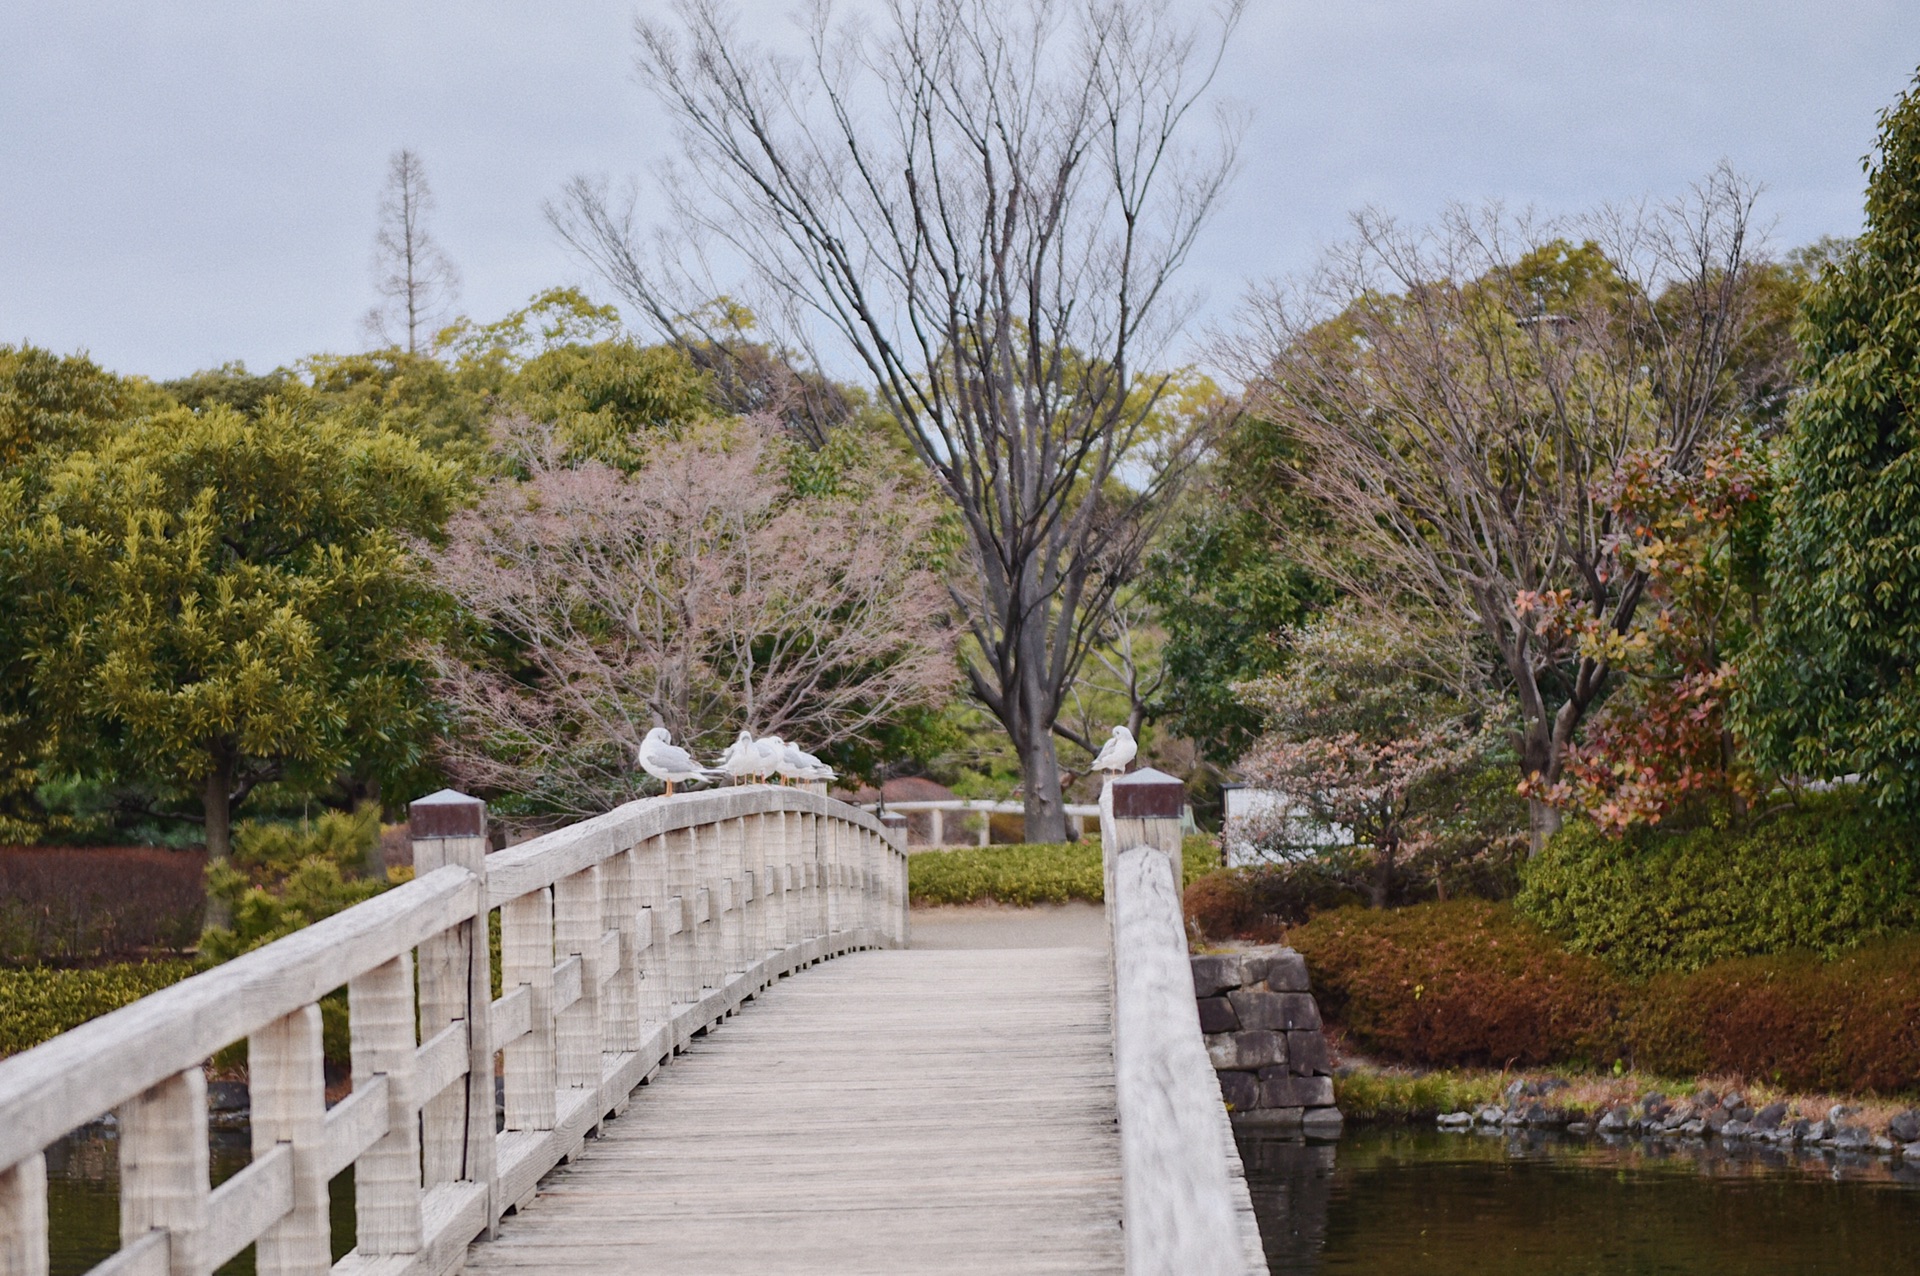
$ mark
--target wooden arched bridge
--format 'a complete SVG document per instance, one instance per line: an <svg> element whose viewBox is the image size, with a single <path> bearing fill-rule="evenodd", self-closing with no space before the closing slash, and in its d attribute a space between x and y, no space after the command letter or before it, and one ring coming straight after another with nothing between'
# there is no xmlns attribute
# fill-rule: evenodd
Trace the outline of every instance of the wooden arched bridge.
<svg viewBox="0 0 1920 1276"><path fill-rule="evenodd" d="M933 951L910 948L903 832L817 791L759 785L646 800L488 855L483 804L449 792L413 804L414 881L0 1063L0 1276L44 1276L48 1269L46 1147L109 1112L117 1116L122 1247L94 1273L204 1276L251 1246L260 1275L701 1272L1146 1272L1202 1276L1265 1270L1225 1116L1200 1037L1178 910L1178 826L1145 789L1119 819L1103 804L1110 948ZM248 1043L252 1161L211 1188L205 1062L239 1040ZM351 1092L328 1105L320 1003L344 986L351 1043ZM353 1247L335 1261L328 1183L353 1167Z"/></svg>

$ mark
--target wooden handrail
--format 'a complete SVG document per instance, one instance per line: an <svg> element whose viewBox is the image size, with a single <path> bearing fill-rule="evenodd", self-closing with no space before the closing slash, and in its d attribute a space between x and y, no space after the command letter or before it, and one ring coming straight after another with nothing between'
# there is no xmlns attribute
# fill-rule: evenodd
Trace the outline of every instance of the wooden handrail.
<svg viewBox="0 0 1920 1276"><path fill-rule="evenodd" d="M1111 787L1102 796L1103 865L1113 967L1113 1042L1127 1264L1129 1276L1244 1276L1266 1273L1250 1199L1217 1082L1203 1043L1189 962L1179 885L1181 836L1178 818L1114 819Z"/></svg>
<svg viewBox="0 0 1920 1276"><path fill-rule="evenodd" d="M93 1271L201 1274L253 1243L259 1273L445 1273L516 1204L681 1046L779 977L850 949L905 944L907 893L904 847L873 815L814 791L759 785L644 800L489 856L484 850L484 807L457 794L435 795L429 837L416 805L416 880L0 1063L0 1276L45 1276L48 1265L45 1148L73 1128L118 1110L122 1153L122 1249ZM208 1187L204 1061L239 1039L250 1040L255 1148L252 1165L214 1191ZM323 1101L318 1001L347 986L355 1090L329 1112ZM359 1248L330 1264L326 1181L350 1164L356 1168ZM490 997L488 915L501 915L503 997ZM506 1129L495 1134L494 1060L505 1057Z"/></svg>

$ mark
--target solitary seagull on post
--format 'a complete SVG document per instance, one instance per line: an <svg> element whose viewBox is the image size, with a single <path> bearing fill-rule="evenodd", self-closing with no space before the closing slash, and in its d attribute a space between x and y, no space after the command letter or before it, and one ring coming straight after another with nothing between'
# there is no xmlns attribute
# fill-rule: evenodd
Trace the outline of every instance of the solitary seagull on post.
<svg viewBox="0 0 1920 1276"><path fill-rule="evenodd" d="M648 732L638 750L638 761L646 772L665 783L667 795L673 795L676 782L686 783L713 779L716 773L704 768L685 750L671 744L669 731L663 727L656 727Z"/></svg>
<svg viewBox="0 0 1920 1276"><path fill-rule="evenodd" d="M1128 728L1123 725L1113 727L1109 738L1091 764L1091 770L1108 773L1109 782L1114 774L1123 773L1137 755L1137 745Z"/></svg>

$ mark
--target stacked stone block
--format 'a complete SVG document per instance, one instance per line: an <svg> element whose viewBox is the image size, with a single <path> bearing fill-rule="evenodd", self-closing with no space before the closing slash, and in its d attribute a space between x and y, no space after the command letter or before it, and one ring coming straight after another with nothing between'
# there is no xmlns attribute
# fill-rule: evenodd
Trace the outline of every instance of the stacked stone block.
<svg viewBox="0 0 1920 1276"><path fill-rule="evenodd" d="M1338 1134L1341 1121L1334 1099L1327 1047L1303 956L1287 947L1270 947L1229 954L1193 956L1191 962L1201 1026L1223 1097L1236 1123L1275 1128L1299 1128L1314 1134Z"/></svg>

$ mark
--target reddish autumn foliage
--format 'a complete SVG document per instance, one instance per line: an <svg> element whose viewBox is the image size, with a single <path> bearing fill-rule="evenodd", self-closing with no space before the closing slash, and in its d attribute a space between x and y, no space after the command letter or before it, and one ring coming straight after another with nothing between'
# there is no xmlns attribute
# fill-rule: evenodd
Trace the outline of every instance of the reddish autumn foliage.
<svg viewBox="0 0 1920 1276"><path fill-rule="evenodd" d="M1305 955L1323 1013L1359 1051L1426 1066L1581 1063L1605 1066L1614 1061L1665 1075L1736 1074L1794 1089L1892 1093L1920 1089L1920 936L1904 936L1861 947L1831 962L1806 952L1738 959L1638 983L1618 975L1598 960L1570 953L1504 905L1465 901L1385 911L1342 908L1285 931L1285 939Z"/></svg>
<svg viewBox="0 0 1920 1276"><path fill-rule="evenodd" d="M1634 453L1616 471L1610 507L1622 530L1608 541L1607 573L1645 573L1649 597L1624 633L1578 608L1571 591L1521 594L1514 604L1542 633L1572 636L1580 649L1625 681L1589 723L1583 740L1567 749L1558 775L1529 777L1522 792L1582 813L1608 833L1655 823L1699 798L1748 801L1758 786L1729 728L1725 710L1738 672L1733 658L1746 641L1771 480L1754 445L1736 434L1705 452L1698 475L1680 475L1654 453Z"/></svg>
<svg viewBox="0 0 1920 1276"><path fill-rule="evenodd" d="M1412 1063L1528 1066L1569 1060L1610 1061L1616 1056L1614 1032L1626 985L1597 960L1568 953L1542 931L1521 919L1508 906L1468 900L1386 911L1347 908L1323 914L1287 932L1287 941L1306 956L1322 1010L1362 1051Z"/></svg>
<svg viewBox="0 0 1920 1276"><path fill-rule="evenodd" d="M0 847L0 960L14 963L39 961L76 962L190 948L199 935L204 897L204 853L142 847Z"/></svg>

